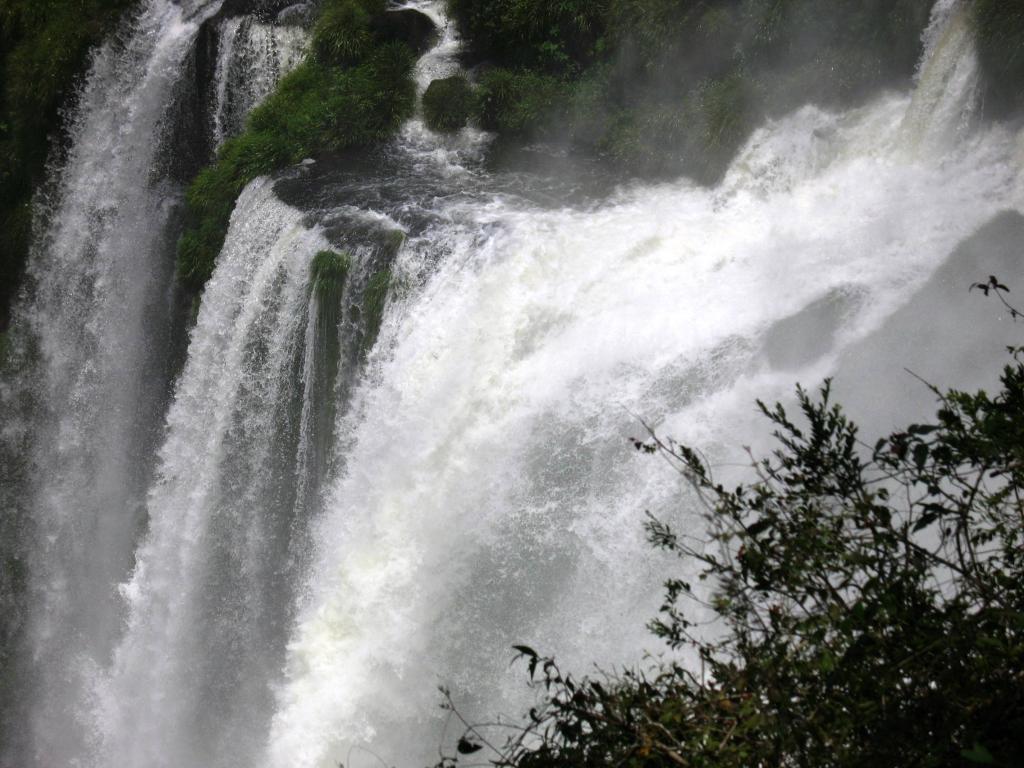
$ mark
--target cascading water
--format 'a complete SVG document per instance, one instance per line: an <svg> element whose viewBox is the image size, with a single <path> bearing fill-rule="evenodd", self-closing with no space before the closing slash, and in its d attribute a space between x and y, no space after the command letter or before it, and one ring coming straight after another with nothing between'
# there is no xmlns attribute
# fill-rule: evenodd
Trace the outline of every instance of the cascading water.
<svg viewBox="0 0 1024 768"><path fill-rule="evenodd" d="M210 765L218 741L231 761L246 763L249 746L258 740L264 670L272 669L288 623L288 595L281 593L289 571L289 543L294 521L284 512L294 506L294 459L299 439L301 389L296 387L307 323L309 256L327 243L301 225L301 213L277 201L266 182L253 184L239 202L218 270L208 287L190 344L190 355L168 417L168 434L148 504L151 528L132 581L122 588L130 610L126 635L117 652L108 688L103 692L104 764L121 766Z"/></svg>
<svg viewBox="0 0 1024 768"><path fill-rule="evenodd" d="M0 385L0 452L6 476L0 484L4 552L0 596L5 614L0 624L0 660L5 683L0 731L0 765L76 765L93 749L98 731L94 714L99 674L108 667L126 610L115 588L133 569L136 545L146 525L145 501L169 392L176 345L174 338L182 314L173 287L174 244L182 189L173 179L173 145L182 133L200 134L206 126L184 126L176 108L193 84L186 80L201 30L221 11L222 0L146 0L118 34L95 54L68 129L72 145L36 206L37 238L28 267L27 283L12 326L10 364ZM261 73L238 97L229 81L221 91L238 120L267 93L300 53L306 33L298 27L259 25L243 17L221 21L247 30L226 46Z"/></svg>
<svg viewBox="0 0 1024 768"><path fill-rule="evenodd" d="M305 55L308 39L306 31L299 25L273 25L260 22L251 17L236 17L223 20L218 27L218 57L214 76L215 102L213 113L213 140L217 147L227 138L240 133L249 112L272 92L278 81L300 63Z"/></svg>
<svg viewBox="0 0 1024 768"><path fill-rule="evenodd" d="M48 764L69 764L89 737L90 725L83 720L94 673L105 665L123 613L112 587L131 569L133 544L144 521L143 504L152 448L158 437L168 375L173 257L167 235L176 205L175 189L154 172L172 125L168 111L182 66L201 24L220 8L215 0L180 3L150 0L132 21L123 43L111 42L96 55L70 131L74 145L38 217L42 228L29 265L29 290L15 318L14 344L23 360L21 372L3 389L5 440L29 479L25 486L9 490L7 514L27 521L22 530L32 575L27 587L31 609L25 632L33 667L28 688L18 695L32 715L18 730L30 730L31 749Z"/></svg>
<svg viewBox="0 0 1024 768"><path fill-rule="evenodd" d="M573 209L541 210L516 195L482 191L435 200L436 219L400 253L399 274L429 276L415 292L392 302L379 349L340 432L348 436L348 462L335 481L314 536L317 545L270 740L269 765L276 767L426 763L442 737L435 685L449 684L469 718L526 711L522 679L506 669L511 644L522 641L556 654L569 669L629 662L654 642L642 628L656 610L661 566L639 534L643 509L686 519L681 480L660 464L631 456L624 438L642 431L636 415L720 457L757 435L753 399L785 396L795 380L814 382L829 374L919 288L962 240L1004 209L1021 210L1018 139L997 128L969 135L960 129L974 89L974 49L962 43L962 11L945 2L939 9L915 96L889 96L842 116L807 107L758 131L716 190L684 182L621 191L606 203ZM834 330L816 349L784 338L795 323L813 337L823 313L801 314L823 302ZM966 376L950 350L942 350L948 380Z"/></svg>
<svg viewBox="0 0 1024 768"><path fill-rule="evenodd" d="M140 73L134 81L100 58L86 95L128 107L105 118L85 107L73 154L33 273L38 296L21 311L39 339L43 372L5 386L5 403L35 385L51 421L35 419L54 435L32 457L34 551L46 564L33 582L29 647L54 669L37 688L36 764L136 768L245 765L302 768L425 764L442 738L436 685L449 684L467 715L519 714L527 702L520 674L506 667L513 642L555 653L567 667L632 663L656 643L643 626L656 611L665 564L644 544L642 510L687 520L683 483L667 467L631 452L625 438L642 432L639 418L728 462L759 435L753 400L785 397L796 379L810 384L835 371L852 400L870 389L878 424L906 416L878 404L900 385L875 371L898 319L938 311L965 328L945 334L940 384L985 384L965 349L978 346L955 307L916 307L938 279L960 284L958 246L995 218L994 243L1022 230L1021 138L972 120L977 66L961 2L938 2L916 88L839 115L808 106L757 131L713 190L684 181L587 194L590 180L484 169L480 159L488 137L471 129L443 139L414 118L368 170L307 163L275 180L257 179L240 197L214 277L207 287L152 472L146 456L161 392L147 393L147 355L159 339L138 330L170 278L127 252L163 252L158 228L140 221L168 222L170 204L157 185L137 191L152 158L126 152L108 127L159 126L174 66L216 3L186 9L152 0L138 23L140 53L112 58ZM217 140L237 129L233 109L258 91L227 97L241 40L278 74L286 69L256 21L221 20ZM417 72L420 87L455 70L458 42L437 1L407 3L431 16L442 31ZM313 259L322 250L342 251L334 287L321 293ZM1013 330L981 322L994 360ZM75 230L91 234L81 253L65 245ZM143 505L149 528L132 554ZM88 185L88 169L107 174L105 185ZM86 158L84 138L108 155ZM127 517L98 515L100 509L135 510Z"/></svg>

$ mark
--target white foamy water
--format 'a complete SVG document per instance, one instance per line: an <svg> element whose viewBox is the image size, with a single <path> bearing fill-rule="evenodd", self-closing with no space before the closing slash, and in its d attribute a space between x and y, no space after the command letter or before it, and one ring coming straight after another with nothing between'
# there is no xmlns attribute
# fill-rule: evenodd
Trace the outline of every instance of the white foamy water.
<svg viewBox="0 0 1024 768"><path fill-rule="evenodd" d="M305 29L296 25L272 25L260 22L249 16L227 18L218 25L218 55L214 78L216 102L213 112L213 137L217 147L226 139L241 132L247 115L273 92L280 79L298 66L304 58L308 48L309 36Z"/></svg>
<svg viewBox="0 0 1024 768"><path fill-rule="evenodd" d="M160 234L179 193L150 175L176 75L202 22L219 6L150 0L121 49L105 49L94 64L46 235L33 258L35 295L18 316L38 339L41 363L2 390L6 405L33 388L44 405L35 421L4 425L4 434L41 430L31 461L41 477L30 498L37 554L30 643L43 674L31 707L34 764L107 768L317 768L424 765L435 761L443 725L436 685L449 685L466 716L520 715L529 704L521 670L507 668L513 643L528 643L575 670L637 662L645 649L661 650L644 625L657 609L668 564L645 544L641 524L648 509L698 534L700 524L680 478L661 462L635 454L626 438L644 434L640 420L706 451L723 473L767 439L752 402L787 396L797 379L811 385L838 370L881 425L905 420L887 379L857 377L890 354L905 312L941 313L950 329L934 351L953 384L980 380L961 347L978 347L977 331L957 326L955 306L913 309L965 240L1005 211L1024 213L1021 137L975 119L977 63L961 3L943 0L936 6L916 87L840 114L808 106L762 127L739 153L721 184L709 190L686 181L625 187L597 204L543 207L511 192L516 185L478 165L488 137L472 129L440 138L412 119L386 157L411 189L398 196L385 178L322 177L351 196L331 209L331 190L315 190L317 210L308 215L278 199L271 180L256 179L240 197L214 276L207 286L166 418L149 362L163 338L153 327L170 281L172 254ZM221 27L217 137L231 135L235 104L255 104L284 70L282 28L229 19ZM315 252L342 241L353 245L344 301L323 315L309 275ZM442 29L417 71L419 89L457 70L458 41L438 2L414 0ZM369 286L383 274L391 285L378 342L366 356ZM989 333L994 377L1003 337ZM409 234L392 261L395 226ZM253 69L253 90L230 84ZM316 163L280 184L315 177Z"/></svg>
<svg viewBox="0 0 1024 768"><path fill-rule="evenodd" d="M630 454L625 438L642 432L637 416L725 461L744 460L739 447L757 440L754 398L784 397L795 380L816 383L914 293L961 242L998 213L1024 204L1016 137L998 128L971 132L962 125L973 95L976 62L955 7L939 7L915 95L887 97L841 116L808 107L764 127L750 140L717 190L681 183L629 189L594 210L538 210L506 198L461 201L442 208L445 221L403 251L406 271L415 275L425 254L443 248L442 265L413 297L391 303L381 347L344 428L353 446L317 529L317 563L309 576L270 739L269 764L276 768L374 764L425 765L435 756L442 729L436 684L450 684L469 717L524 712L523 678L506 670L512 643L523 642L557 655L569 669L633 662L657 643L642 628L657 609L663 565L644 542L640 528L645 508L670 516L684 527L700 526L686 506L681 480L660 463ZM773 328L830 297L840 297L842 323L822 349L787 348L791 363L773 364L767 341ZM956 355L943 350L954 378Z"/></svg>
<svg viewBox="0 0 1024 768"><path fill-rule="evenodd" d="M131 580L121 588L129 609L126 634L117 650L110 678L102 683L102 764L124 768L195 765L232 765L245 761L265 731L267 676L272 674L287 621L288 593L280 591L287 575L296 491L293 479L301 427L296 395L301 398L303 361L309 322L309 271L312 254L327 245L320 234L301 225L302 214L276 200L266 179L250 185L238 202L217 271L208 285L189 348L189 357L167 419L168 438L160 453L156 480L148 498L150 529Z"/></svg>
<svg viewBox="0 0 1024 768"><path fill-rule="evenodd" d="M175 189L161 177L162 153L173 123L168 111L180 73L201 24L221 7L217 0L147 0L118 39L96 52L70 124L71 148L37 214L37 238L28 266L28 293L16 310L11 342L29 362L1 388L6 440L21 440L27 447L16 459L28 466L29 486L17 489L13 505L24 505L29 520L22 533L31 552L28 592L32 609L26 628L32 672L24 672L32 686L15 697L30 713L19 734L48 765L70 765L91 738L88 703L92 674L107 661L122 613L113 587L132 567L132 549L143 517L141 504L148 478L147 455L158 432L166 386L173 257L165 231L176 204Z"/></svg>

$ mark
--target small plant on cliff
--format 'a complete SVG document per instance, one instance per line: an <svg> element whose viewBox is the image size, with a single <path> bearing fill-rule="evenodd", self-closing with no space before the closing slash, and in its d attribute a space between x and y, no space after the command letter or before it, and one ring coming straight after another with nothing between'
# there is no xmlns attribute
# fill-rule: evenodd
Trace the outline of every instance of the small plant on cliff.
<svg viewBox="0 0 1024 768"><path fill-rule="evenodd" d="M522 768L625 766L727 767L776 766L1024 766L1024 355L1015 348L995 395L933 389L939 408L931 423L915 424L868 445L832 397L827 381L817 395L797 389L798 415L759 402L761 410L774 427L778 448L770 457L754 462L755 481L730 489L717 482L697 450L652 436L634 443L638 450L668 458L691 483L692 497L704 510L706 540L651 517L646 527L653 545L680 556L686 575L668 580L661 614L650 626L670 647L690 652L690 664L664 663L599 678L575 678L527 646L517 647L541 699L524 726L468 727L453 752L438 765L447 768L488 747L492 764ZM1004 299L1005 287L992 279L977 286ZM716 617L712 626L698 626L698 615ZM444 705L457 714L449 694Z"/></svg>

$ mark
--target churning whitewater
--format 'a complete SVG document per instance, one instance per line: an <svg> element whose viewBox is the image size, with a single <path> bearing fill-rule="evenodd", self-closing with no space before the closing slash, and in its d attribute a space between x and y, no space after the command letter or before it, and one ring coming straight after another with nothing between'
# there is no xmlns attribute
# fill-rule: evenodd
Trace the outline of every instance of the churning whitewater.
<svg viewBox="0 0 1024 768"><path fill-rule="evenodd" d="M1002 251L973 259L972 236L999 221L1018 235L1024 209L1023 136L976 121L978 66L963 2L940 0L934 11L915 88L839 114L808 106L761 127L714 189L682 181L624 187L568 205L548 203L576 180L550 181L551 195L533 194L534 180L483 166L487 135L471 128L445 139L414 118L386 152L380 178L359 182L309 162L274 179L258 178L243 193L190 335L186 359L168 397L174 360L155 357L173 323L172 256L163 235L175 215L181 189L150 172L175 94L174 76L202 22L218 13L220 3L150 0L118 47L98 53L78 114L72 152L42 213L49 225L32 258L32 286L19 309L16 342L37 347L40 362L3 385L5 414L33 391L32 415L4 421L6 442L28 441L39 479L29 490L30 545L45 567L32 584L27 754L36 764L106 768L315 767L428 764L444 736L437 686L448 685L468 716L519 715L530 703L518 670L508 668L511 644L526 642L575 669L631 664L656 643L644 626L657 610L664 562L651 553L641 527L644 509L690 526L683 479L665 465L635 455L626 440L645 426L703 448L726 473L759 427L753 401L785 398L796 380L811 385L832 374L852 404L870 404L877 427L907 416L907 391L920 385L887 361L896 315L950 325L939 369L914 372L958 387L984 384L973 350L978 329L1010 344L1009 330L972 313L919 300L965 290ZM210 140L220 143L299 59L306 45L300 30L232 18L222 21ZM353 256L340 318L325 323L311 265L317 251L342 247ZM416 2L442 29L417 71L420 87L457 69L458 39L437 2ZM390 286L379 330L356 308L381 274ZM301 192L322 171L334 192L306 205ZM265 80L241 76L254 56Z"/></svg>

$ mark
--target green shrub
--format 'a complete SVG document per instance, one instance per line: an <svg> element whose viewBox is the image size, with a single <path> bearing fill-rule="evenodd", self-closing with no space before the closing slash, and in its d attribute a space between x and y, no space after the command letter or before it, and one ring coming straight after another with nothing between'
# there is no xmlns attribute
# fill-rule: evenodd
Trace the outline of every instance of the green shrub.
<svg viewBox="0 0 1024 768"><path fill-rule="evenodd" d="M493 59L504 65L516 68L528 67L555 74L578 71L599 57L604 48L604 0L562 0L556 3L545 0L448 0L449 11L462 29L472 49L480 58Z"/></svg>
<svg viewBox="0 0 1024 768"><path fill-rule="evenodd" d="M484 127L512 136L568 139L580 150L600 154L628 171L645 175L686 173L708 183L719 178L736 150L769 112L787 111L810 101L828 105L856 104L881 87L908 83L921 53L921 35L928 20L933 0L653 0L542 3L531 0L449 0L456 19L475 50L497 66L482 78L480 114Z"/></svg>
<svg viewBox="0 0 1024 768"><path fill-rule="evenodd" d="M515 71L501 68L488 71L480 79L478 105L480 122L486 128L513 135L535 135L545 133L565 110L570 92L566 83L560 78L528 70Z"/></svg>
<svg viewBox="0 0 1024 768"><path fill-rule="evenodd" d="M465 76L457 75L452 77L434 80L428 87L422 98L423 113L426 124L432 130L440 132L456 132L466 125L474 109L474 97L472 89Z"/></svg>
<svg viewBox="0 0 1024 768"><path fill-rule="evenodd" d="M325 5L314 27L313 40L313 49L318 59L327 64L351 64L357 62L365 55L371 44L371 25L373 14L383 11L383 3L354 0L334 0Z"/></svg>
<svg viewBox="0 0 1024 768"><path fill-rule="evenodd" d="M704 82L698 90L699 108L703 133L701 142L706 151L715 155L724 156L727 161L755 127L760 114L756 107L756 96L748 80L738 71L729 76Z"/></svg>

